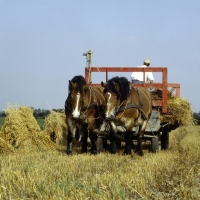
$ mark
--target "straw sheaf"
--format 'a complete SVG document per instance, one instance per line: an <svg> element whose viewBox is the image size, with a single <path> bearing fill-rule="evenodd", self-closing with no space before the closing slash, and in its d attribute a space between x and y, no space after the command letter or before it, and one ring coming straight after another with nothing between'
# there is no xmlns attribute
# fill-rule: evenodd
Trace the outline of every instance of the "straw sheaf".
<svg viewBox="0 0 200 200"><path fill-rule="evenodd" d="M67 143L67 138L68 128L66 122L66 117L64 111L62 112L58 112L51 110L49 115L45 118L45 127L44 132L50 137L52 141L59 145L66 145Z"/></svg>
<svg viewBox="0 0 200 200"><path fill-rule="evenodd" d="M16 104L15 106L11 107L8 107L5 112L6 112L6 117L4 123L4 124L1 129L1 137L5 139L7 141L12 145L15 146L17 140L20 134L24 135L28 135L28 130L26 125L24 122L23 118L21 114L21 108L17 108Z"/></svg>
<svg viewBox="0 0 200 200"><path fill-rule="evenodd" d="M0 154L7 153L13 153L14 151L14 147L11 145L6 141L2 138L0 136Z"/></svg>
<svg viewBox="0 0 200 200"><path fill-rule="evenodd" d="M31 149L41 148L40 149L48 150L52 149L52 150L56 148L55 143L54 143L50 140L48 135L47 135L42 132L35 132L34 134L24 135L21 134L16 142L16 146L19 148L28 149L30 150Z"/></svg>
<svg viewBox="0 0 200 200"><path fill-rule="evenodd" d="M166 122L171 125L175 125L176 124L186 126L191 125L192 121L192 111L191 106L189 102L182 98L177 98L169 91L168 90L167 97L168 95L167 106L167 113L161 115L161 121L162 123L166 123ZM154 100L162 100L162 90L155 90L151 92L153 101ZM159 109L161 110L161 106Z"/></svg>
<svg viewBox="0 0 200 200"><path fill-rule="evenodd" d="M54 144L44 132L42 132L36 120L33 115L33 110L30 108L24 106L20 106L19 109L16 105L12 106L14 107L10 106L6 109L6 117L4 123L4 124L1 129L1 137L5 140L10 144L16 148L41 148L45 149L54 148Z"/></svg>

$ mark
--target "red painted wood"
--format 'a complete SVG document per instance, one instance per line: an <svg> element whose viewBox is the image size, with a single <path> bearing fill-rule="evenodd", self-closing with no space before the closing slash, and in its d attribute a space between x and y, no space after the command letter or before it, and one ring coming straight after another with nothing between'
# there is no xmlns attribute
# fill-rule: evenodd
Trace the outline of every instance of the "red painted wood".
<svg viewBox="0 0 200 200"><path fill-rule="evenodd" d="M90 68L85 68L85 78L87 83L91 82L90 81L92 72L106 72L106 81L108 81L108 73L111 72L143 72L145 75L145 72L161 72L162 74L162 83L156 83L156 82L152 84L148 83L140 84L134 84L135 87L141 87L157 89L162 89L162 101L153 101L153 106L161 106L162 108L162 113L167 113L167 99L168 89L169 87L174 88L175 88L176 96L176 97L180 97L180 84L176 83L168 83L168 69L165 67L150 67L146 68L130 67L92 67ZM92 83L93 86L101 86L100 83Z"/></svg>
<svg viewBox="0 0 200 200"><path fill-rule="evenodd" d="M177 87L176 90L176 97L180 97L180 87Z"/></svg>

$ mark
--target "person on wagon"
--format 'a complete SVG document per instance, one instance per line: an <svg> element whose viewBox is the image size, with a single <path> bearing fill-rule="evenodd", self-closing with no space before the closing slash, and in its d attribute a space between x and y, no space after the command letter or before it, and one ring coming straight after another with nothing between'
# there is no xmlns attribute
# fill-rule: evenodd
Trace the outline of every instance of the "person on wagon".
<svg viewBox="0 0 200 200"><path fill-rule="evenodd" d="M148 82L153 83L154 78L152 72L145 72L145 79L144 81L143 78L143 72L133 72L131 75L131 79L132 83L137 84L144 83L145 80L145 83ZM150 60L145 60L144 59L143 64L142 66L137 66L140 67L149 67L150 65Z"/></svg>

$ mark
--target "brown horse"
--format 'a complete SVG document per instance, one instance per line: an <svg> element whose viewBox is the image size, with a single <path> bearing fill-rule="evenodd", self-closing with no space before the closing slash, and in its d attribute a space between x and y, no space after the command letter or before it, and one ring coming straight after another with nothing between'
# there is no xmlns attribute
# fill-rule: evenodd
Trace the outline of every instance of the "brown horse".
<svg viewBox="0 0 200 200"><path fill-rule="evenodd" d="M133 147L133 142L132 142L134 131L132 130L136 129L135 134L137 134L137 144L136 151L139 155L143 155L142 144L143 137L145 129L146 129L147 123L151 115L152 109L152 105L151 94L146 88L142 87L136 88L132 87L130 82L124 77L118 78L120 77L115 77L111 79L106 83L101 83L104 88L104 94L106 101L106 112L105 121L110 124L111 130L110 136L111 140L111 152L114 153L116 152L116 147L115 142L118 135L119 130L124 132L124 136L125 146L124 154L130 154Z"/></svg>
<svg viewBox="0 0 200 200"><path fill-rule="evenodd" d="M67 153L69 154L72 153L72 148L73 132L76 125L80 131L81 129L82 135L83 133L82 140L83 143L82 148L82 152L87 152L87 140L89 135L91 142L91 153L96 155L97 151L96 143L97 137L95 130L98 129L101 123L104 116L105 111L104 111L106 103L103 93L103 89L99 87L92 87L91 84L86 84L84 77L80 76L75 76L69 83L69 94L65 103L65 107L66 121L69 128L68 137Z"/></svg>

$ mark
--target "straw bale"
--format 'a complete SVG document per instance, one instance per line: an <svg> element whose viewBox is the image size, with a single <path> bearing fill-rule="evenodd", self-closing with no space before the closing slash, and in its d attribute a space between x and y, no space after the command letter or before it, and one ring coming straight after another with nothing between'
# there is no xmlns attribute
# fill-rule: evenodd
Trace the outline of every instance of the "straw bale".
<svg viewBox="0 0 200 200"><path fill-rule="evenodd" d="M169 91L168 90L167 97L168 95L167 106L167 113L161 115L161 123L167 123L171 125L176 125L181 126L179 125L187 126L191 124L192 120L192 111L190 103L186 100L182 98L177 98ZM158 89L151 92L153 101L154 100L162 100L162 90L161 90ZM161 112L161 107L159 107L159 108Z"/></svg>
<svg viewBox="0 0 200 200"><path fill-rule="evenodd" d="M66 117L64 111L60 112L58 112L51 110L49 115L45 118L45 127L44 132L45 132L50 136L51 140L55 142L56 144L61 145L66 145L67 143L67 138L68 128L66 122Z"/></svg>
<svg viewBox="0 0 200 200"><path fill-rule="evenodd" d="M54 145L50 139L48 135L47 135L42 131L41 130L36 120L33 115L33 111L30 107L20 106L20 107L16 105L12 106L9 106L6 110L6 117L4 123L4 124L1 129L1 137L17 148L32 148L39 147L45 149L54 148Z"/></svg>
<svg viewBox="0 0 200 200"><path fill-rule="evenodd" d="M0 136L0 154L7 153L13 153L14 151L14 147L11 145L6 141L2 138Z"/></svg>
<svg viewBox="0 0 200 200"><path fill-rule="evenodd" d="M158 89L153 90L151 91L151 95L153 100L162 100L162 90ZM174 99L175 98L171 91L167 91L167 95L168 99Z"/></svg>
<svg viewBox="0 0 200 200"><path fill-rule="evenodd" d="M49 136L45 134L41 131L42 132L37 132L33 134L30 134L27 136L21 134L16 142L16 145L20 150L21 148L26 149L34 149L38 148L46 150L51 150L56 149L55 143L54 143L50 140Z"/></svg>
<svg viewBox="0 0 200 200"><path fill-rule="evenodd" d="M4 124L1 129L1 137L5 139L7 141L12 145L15 146L16 141L19 135L22 134L26 135L28 134L28 130L25 123L24 122L22 117L21 116L21 112L19 108L15 105L13 107L9 106L6 110L6 117L4 123Z"/></svg>

